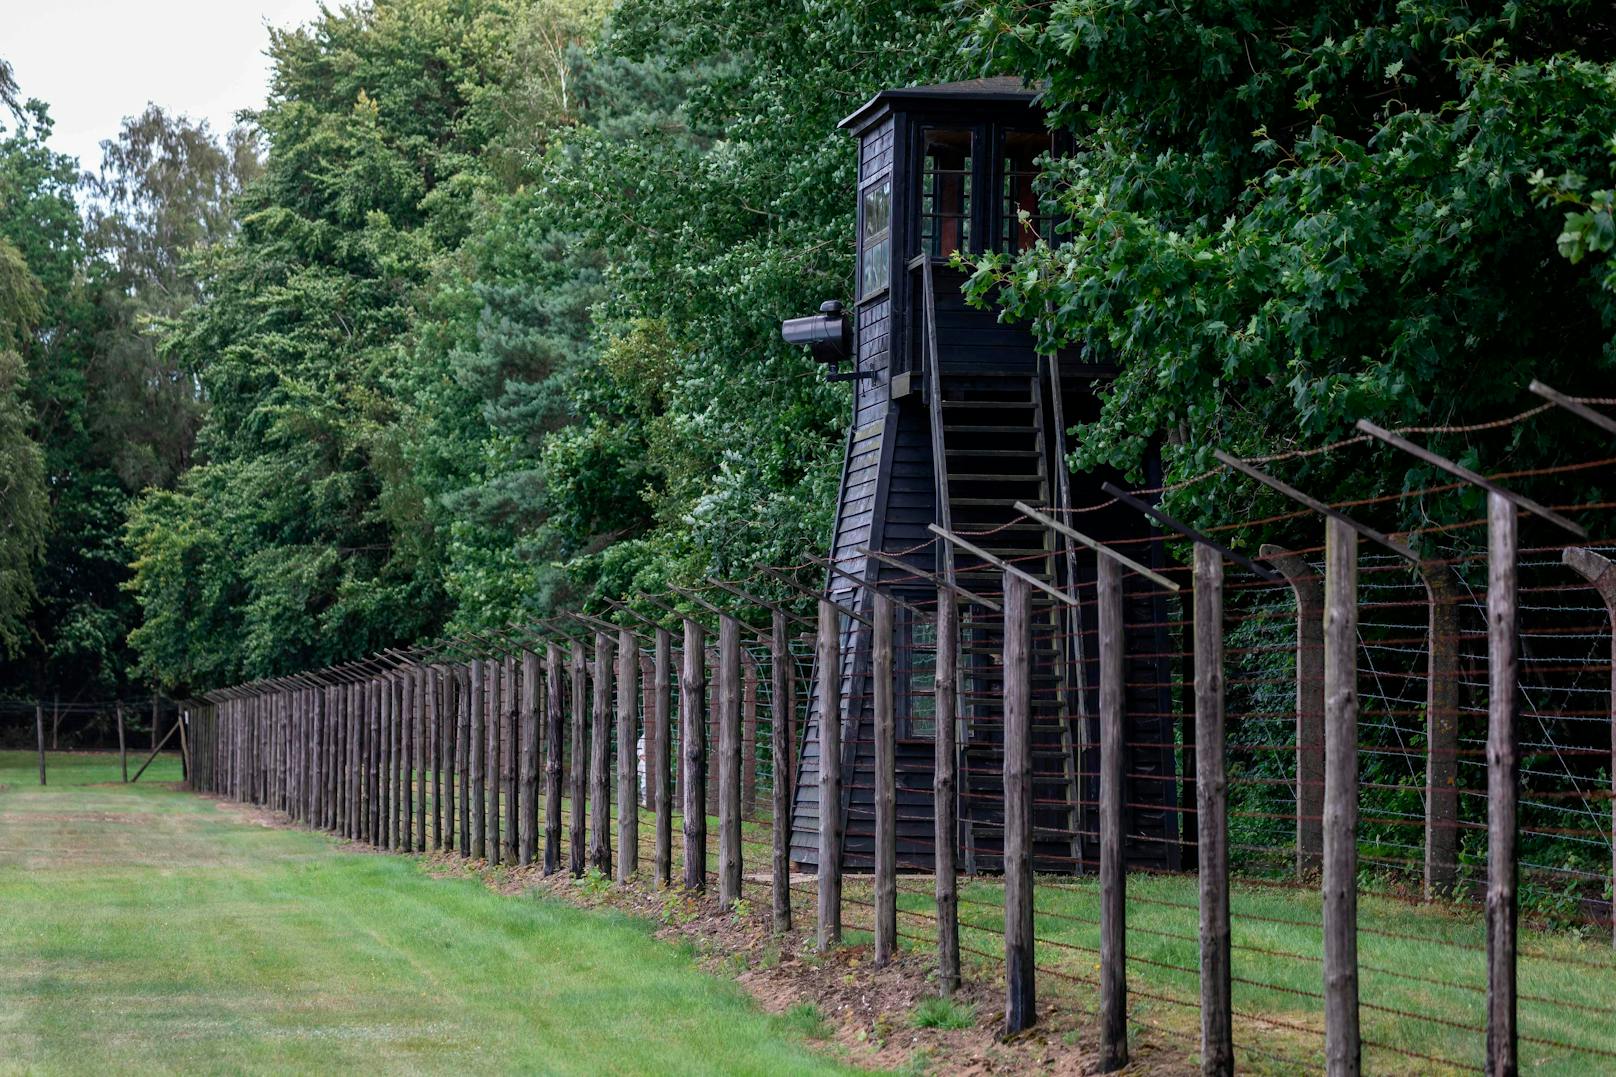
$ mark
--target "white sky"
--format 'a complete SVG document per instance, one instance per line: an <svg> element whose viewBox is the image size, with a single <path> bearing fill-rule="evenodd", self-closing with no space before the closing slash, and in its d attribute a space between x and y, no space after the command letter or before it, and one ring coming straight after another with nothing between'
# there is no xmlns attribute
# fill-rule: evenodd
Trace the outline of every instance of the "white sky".
<svg viewBox="0 0 1616 1077"><path fill-rule="evenodd" d="M232 126L234 112L262 104L268 84L267 25L283 27L308 21L318 13L319 0L0 0L0 57L12 64L22 97L45 100L56 125L51 144L55 150L79 157L81 169L94 170L100 162L99 142L114 135L124 117L142 112L148 101L196 119L207 119L217 134Z"/></svg>

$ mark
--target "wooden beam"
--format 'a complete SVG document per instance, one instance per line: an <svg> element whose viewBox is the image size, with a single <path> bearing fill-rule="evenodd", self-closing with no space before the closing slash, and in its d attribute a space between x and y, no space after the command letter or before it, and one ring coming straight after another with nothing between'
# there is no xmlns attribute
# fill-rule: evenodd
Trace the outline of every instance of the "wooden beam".
<svg viewBox="0 0 1616 1077"><path fill-rule="evenodd" d="M937 643L935 672L934 819L935 896L939 963L939 987L943 997L950 997L960 984L958 904L956 871L957 819L957 680L959 644L959 614L952 589L946 580L938 579Z"/></svg>
<svg viewBox="0 0 1616 1077"><path fill-rule="evenodd" d="M1032 859L1032 824L1031 603L1028 583L1017 574L1006 572L1003 585L1005 600L1002 660L1004 675L1002 772L1004 788L1003 872L1004 876L1004 936L1006 974L1005 1034L1017 1033L1036 1024L1036 953Z"/></svg>
<svg viewBox="0 0 1616 1077"><path fill-rule="evenodd" d="M685 617L680 690L680 738L682 762L684 889L694 892L704 891L706 873L705 736L703 719L706 693L705 634L700 622Z"/></svg>
<svg viewBox="0 0 1616 1077"><path fill-rule="evenodd" d="M1217 552L1220 556L1241 566L1258 576L1270 582L1280 582L1281 576L1273 570L1264 567L1227 546L1186 525L1158 507L1132 495L1109 482L1104 482L1101 489L1126 505L1154 520L1163 526L1200 545L1206 546Z"/></svg>
<svg viewBox="0 0 1616 1077"><path fill-rule="evenodd" d="M795 591L818 602L827 602L838 612L867 626L873 626L871 619L853 609L837 603L829 597L804 586L784 573L762 564L754 566L760 571Z"/></svg>
<svg viewBox="0 0 1616 1077"><path fill-rule="evenodd" d="M828 599L821 598L818 607L817 659L819 712L819 816L817 949L823 953L841 942L842 828L841 785L841 669L839 607Z"/></svg>
<svg viewBox="0 0 1616 1077"><path fill-rule="evenodd" d="M861 546L855 550L861 555L873 558L900 570L911 572L933 585L992 611L1002 613L1002 607L998 602L979 595L946 579L945 576L922 569L907 563L892 555Z"/></svg>
<svg viewBox="0 0 1616 1077"><path fill-rule="evenodd" d="M1357 687L1357 531L1341 520L1331 518L1326 525L1325 618L1326 749L1323 836L1323 895L1325 1054L1327 1071L1333 1077L1359 1074L1361 1063L1357 946L1358 704Z"/></svg>
<svg viewBox="0 0 1616 1077"><path fill-rule="evenodd" d="M672 815L671 708L672 684L675 674L672 663L671 632L659 626L655 634L653 710L654 735L655 751L648 770L654 790L655 825L654 872L658 885L664 888L671 887L672 843Z"/></svg>
<svg viewBox="0 0 1616 1077"><path fill-rule="evenodd" d="M1021 513L1055 531L1078 542L1141 575L1167 590L1178 593L1180 585L1139 562L1116 551L1109 546L1082 533L1036 510L1022 502L1016 501L1014 507Z"/></svg>
<svg viewBox="0 0 1616 1077"><path fill-rule="evenodd" d="M1389 549L1416 565L1423 560L1412 549L1385 534L1358 521L1241 460L1219 450L1214 450L1212 455L1222 463L1329 519L1336 520L1360 535Z"/></svg>
<svg viewBox="0 0 1616 1077"><path fill-rule="evenodd" d="M1607 432L1616 434L1616 419L1598 412L1534 379L1529 386L1529 390Z"/></svg>
<svg viewBox="0 0 1616 1077"><path fill-rule="evenodd" d="M771 869L772 926L776 935L790 931L792 919L790 884L790 824L792 781L792 744L789 738L789 683L793 676L786 611L776 606L771 612L771 692L772 708L770 733L771 763Z"/></svg>
<svg viewBox="0 0 1616 1077"><path fill-rule="evenodd" d="M1100 927L1099 1072L1112 1072L1128 1065L1126 947L1126 871L1123 826L1125 763L1125 675L1126 653L1122 562L1114 558L1099 558L1096 577L1100 691L1099 838Z"/></svg>
<svg viewBox="0 0 1616 1077"><path fill-rule="evenodd" d="M1030 585L1069 605L1078 605L1078 599L1065 593L1032 575L983 550L971 543L933 524L929 524L928 529L948 542L983 560L987 564L1003 572L1020 578Z"/></svg>
<svg viewBox="0 0 1616 1077"><path fill-rule="evenodd" d="M626 886L638 869L638 741L639 653L635 635L629 627L619 629L616 677L617 703L617 778L618 826L617 881Z"/></svg>
<svg viewBox="0 0 1616 1077"><path fill-rule="evenodd" d="M874 628L872 641L874 734L874 920L875 966L882 969L890 963L896 951L896 787L893 643L894 629L894 599L878 590L873 597Z"/></svg>
<svg viewBox="0 0 1616 1077"><path fill-rule="evenodd" d="M1425 462L1510 502L1580 537L1587 538L1586 529L1534 500L1508 490L1476 472L1420 446L1367 420L1359 419L1356 424L1357 429L1380 441L1397 448Z"/></svg>
<svg viewBox="0 0 1616 1077"><path fill-rule="evenodd" d="M1518 565L1517 514L1515 502L1500 493L1488 492L1488 573L1489 723L1487 745L1488 773L1488 878L1485 905L1488 968L1486 1066L1488 1075L1510 1075L1517 1072L1517 875L1518 832L1517 805L1519 778L1517 718L1518 700Z"/></svg>
<svg viewBox="0 0 1616 1077"><path fill-rule="evenodd" d="M1196 792L1200 926L1201 1065L1205 1077L1230 1077L1234 1074L1228 844L1228 787L1225 756L1224 641L1224 577L1221 551L1212 546L1198 542L1194 548L1194 677Z"/></svg>

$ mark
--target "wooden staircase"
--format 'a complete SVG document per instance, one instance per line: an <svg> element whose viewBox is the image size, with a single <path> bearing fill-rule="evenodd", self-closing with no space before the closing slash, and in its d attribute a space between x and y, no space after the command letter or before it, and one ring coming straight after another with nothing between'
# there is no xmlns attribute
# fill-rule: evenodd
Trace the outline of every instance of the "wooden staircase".
<svg viewBox="0 0 1616 1077"><path fill-rule="evenodd" d="M1056 586L1059 552L1054 535L1013 508L1016 500L1043 507L1052 503L1044 396L1039 380L1028 375L975 375L940 378L941 397L931 414L940 415L943 467L938 469L939 499L945 498L948 526L983 549ZM1000 615L975 607L964 610L961 625L959 704L961 716L959 775L962 865L968 871L1001 871L1003 810L1002 695L1002 622ZM1055 602L1034 597L1032 658L1034 809L1034 851L1037 870L1072 872L1080 862L1077 756L1069 713L1071 669ZM979 594L1002 590L1001 571L959 550L954 554L956 579Z"/></svg>

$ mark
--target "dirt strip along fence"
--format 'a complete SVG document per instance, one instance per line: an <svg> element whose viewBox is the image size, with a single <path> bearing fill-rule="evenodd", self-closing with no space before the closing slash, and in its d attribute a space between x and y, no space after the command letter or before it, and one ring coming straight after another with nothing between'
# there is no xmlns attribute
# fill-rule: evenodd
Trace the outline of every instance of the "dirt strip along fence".
<svg viewBox="0 0 1616 1077"><path fill-rule="evenodd" d="M1007 1031L1064 1020L1105 1071L1158 1049L1197 1061L1203 1071L1590 1072L1616 1069L1616 929L1611 910L1616 725L1612 724L1616 554L1609 503L1581 496L1612 476L1611 457L1487 479L1441 460L1426 487L1323 506L1275 476L1315 450L1225 464L1280 511L1195 531L1157 513L1161 536L1106 545L1086 539L1084 515L1115 504L1049 508L1049 541L1084 563L1065 587L980 551L981 535L938 533L937 543L890 555L914 571L872 585L868 614L821 599L827 566L814 562L369 656L343 665L224 688L186 705L193 788L284 812L302 824L376 847L608 877L620 885L715 893L722 907L767 909L775 930L812 928L819 949L867 939L879 967L903 951L935 954L935 986L946 996L964 979L997 983ZM793 872L791 817L809 727L820 758L868 762L819 772L816 831L817 867ZM1423 498L1475 507L1468 522L1389 535L1363 522ZM853 617L870 621L870 676L844 677L840 652ZM1285 522L1323 542L1244 550L1251 529ZM1140 698L1159 699L1170 740L1129 739ZM1467 433L1452 427L1364 433L1328 451L1362 451L1406 434ZM1050 654L1075 655L1079 685L1050 688ZM1173 844L1172 870L1138 868L1149 841ZM946 561L999 582L964 589ZM1479 430L1537 421L1553 403ZM1177 824L1170 838L1152 823L1166 802ZM1140 769L1165 749L1174 767Z"/></svg>

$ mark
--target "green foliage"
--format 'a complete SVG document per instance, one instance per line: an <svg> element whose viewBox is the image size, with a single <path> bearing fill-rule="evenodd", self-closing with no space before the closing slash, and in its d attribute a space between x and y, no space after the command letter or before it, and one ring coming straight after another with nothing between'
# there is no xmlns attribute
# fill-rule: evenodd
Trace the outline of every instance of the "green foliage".
<svg viewBox="0 0 1616 1077"><path fill-rule="evenodd" d="M1098 420L1079 431L1077 465L1114 464L1138 478L1147 445L1164 440L1168 481L1202 472L1215 445L1236 453L1311 446L1341 438L1359 416L1387 423L1484 418L1516 411L1528 379L1591 386L1616 363L1610 335L1616 299L1554 255L1558 221L1532 198L1534 173L1589 173L1616 126L1616 29L1606 8L1579 0L1537 0L1478 11L1456 0L1415 0L1397 5L1337 0L1298 10L1290 4L1172 6L1149 0L1095 0L1050 6L1006 0L977 8L972 49L985 65L1043 81L1054 122L1074 136L1077 152L1048 170L1052 197L1068 221L1066 243L978 261L973 297L1033 323L1042 340L1083 347L1122 366ZM1308 490L1322 497L1345 489L1363 462L1329 457L1308 464ZM1541 425L1509 446L1512 464L1557 461L1568 444ZM1184 511L1212 510L1232 495L1225 483L1211 481L1171 495ZM1453 518L1461 509L1453 496L1400 506L1406 519ZM1396 460L1387 469L1413 488L1429 476Z"/></svg>
<svg viewBox="0 0 1616 1077"><path fill-rule="evenodd" d="M911 1023L918 1028L934 1028L948 1030L968 1029L975 1026L977 1017L975 1007L969 1004L959 1002L951 998L929 997L917 1005L911 1016Z"/></svg>
<svg viewBox="0 0 1616 1077"><path fill-rule="evenodd" d="M812 1002L802 1002L791 1005L781 1016L781 1022L790 1033L806 1039L821 1040L830 1038L831 1029L818 1007Z"/></svg>

